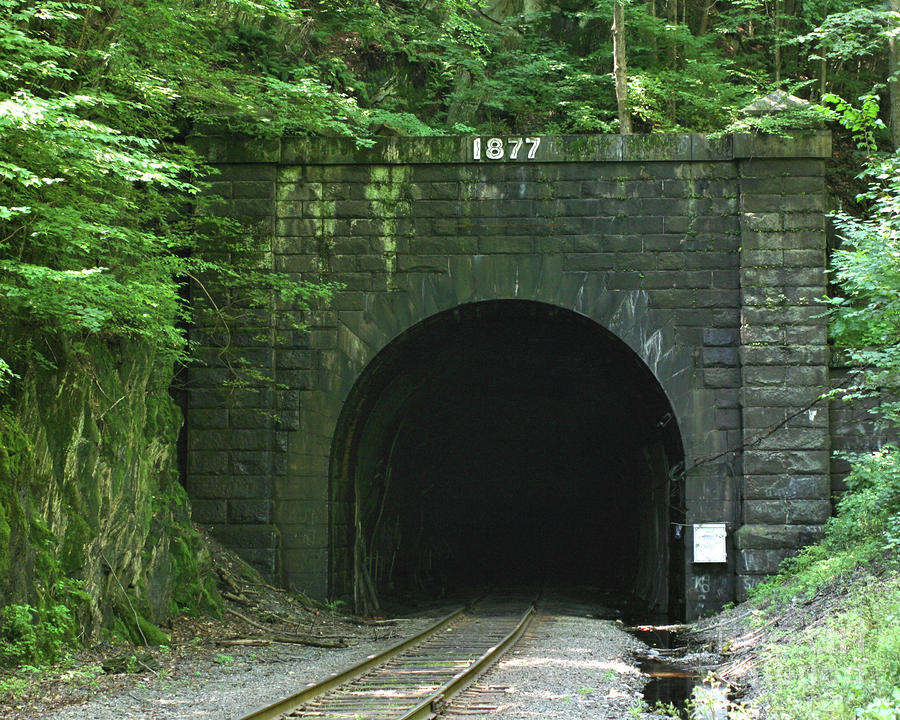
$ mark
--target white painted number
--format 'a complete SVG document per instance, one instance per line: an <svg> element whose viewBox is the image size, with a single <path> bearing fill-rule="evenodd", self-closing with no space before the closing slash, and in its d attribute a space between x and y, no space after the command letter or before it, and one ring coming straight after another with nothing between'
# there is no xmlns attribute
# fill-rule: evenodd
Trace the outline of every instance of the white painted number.
<svg viewBox="0 0 900 720"><path fill-rule="evenodd" d="M488 158L493 160L502 159L504 155L503 141L499 138L492 138L488 140L487 145L486 154Z"/></svg>
<svg viewBox="0 0 900 720"><path fill-rule="evenodd" d="M510 146L507 156L503 138L489 138L484 145L482 138L474 138L472 147L474 160L478 161L483 159L483 156L490 160L502 160L505 156L512 160L518 160L523 144L528 145L527 159L533 160L541 143L540 137L531 137L525 138L515 137L506 139L506 144Z"/></svg>

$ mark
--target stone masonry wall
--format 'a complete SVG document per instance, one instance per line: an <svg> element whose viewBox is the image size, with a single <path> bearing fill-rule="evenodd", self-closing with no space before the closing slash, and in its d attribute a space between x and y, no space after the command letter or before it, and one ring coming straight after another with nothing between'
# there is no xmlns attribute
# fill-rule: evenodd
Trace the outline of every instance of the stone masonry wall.
<svg viewBox="0 0 900 720"><path fill-rule="evenodd" d="M825 294L824 160L748 158L738 163L741 180L741 337L743 453L743 515L736 539L738 550L739 599L799 547L816 539L830 514L830 445L828 404L816 400L828 385L827 325L820 300ZM802 142L791 145L791 152L801 157L806 154Z"/></svg>
<svg viewBox="0 0 900 720"><path fill-rule="evenodd" d="M687 135L524 138L513 160L514 139L500 141L504 156L489 159L485 137L478 158L474 138L395 138L361 150L346 141L291 139L259 143L204 138L197 144L220 169L213 190L223 198L223 212L260 221L272 229L271 267L304 279L332 279L345 284L331 306L308 317L311 331L303 336L260 317L258 327L233 338L271 370L279 385L254 393L228 395L214 386L222 371L214 363L191 371L188 406L188 483L196 518L276 579L317 596L339 591L352 561L352 486L337 470L335 438L345 400L367 365L402 332L437 312L480 300L526 299L574 310L613 332L649 366L672 404L684 445L684 474L678 476L685 514L671 520L689 531L672 542L687 542L684 595L687 616L706 612L741 594L787 555L816 535L829 513L828 413L813 402L828 379L824 324L815 301L824 291L823 159L831 148L826 134L791 143L741 136L716 139ZM696 565L690 560L691 523L726 521L734 544L723 565Z"/></svg>

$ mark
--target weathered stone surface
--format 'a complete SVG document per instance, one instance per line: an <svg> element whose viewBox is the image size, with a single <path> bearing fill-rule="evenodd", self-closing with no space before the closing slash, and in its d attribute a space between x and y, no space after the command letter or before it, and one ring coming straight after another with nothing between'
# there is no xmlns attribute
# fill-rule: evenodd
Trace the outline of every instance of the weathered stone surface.
<svg viewBox="0 0 900 720"><path fill-rule="evenodd" d="M814 524L823 525L831 514L831 502L827 499L786 499L772 500L746 500L744 504L744 521L749 524L787 525L804 524Z"/></svg>
<svg viewBox="0 0 900 720"><path fill-rule="evenodd" d="M0 418L0 604L28 604L42 612L57 604L65 604L78 619L87 639L98 639L116 623L121 631L139 637L139 623L158 623L168 616L174 604L206 612L214 609L216 593L207 551L191 527L186 494L178 479L176 440L182 417L164 384L167 373L158 371L159 358L140 343L118 342L114 347L88 336L76 352L60 344L51 349L57 369L31 368L21 379L22 393ZM198 502L198 513L214 520L223 519L223 498L212 496ZM223 470L221 458L199 453L192 466L217 473ZM222 407L199 414L196 425L214 428L222 423ZM73 593L71 578L84 583Z"/></svg>
<svg viewBox="0 0 900 720"><path fill-rule="evenodd" d="M225 536L235 527L246 533L231 539L246 553L259 552L258 563L282 568L281 581L320 595L327 591L329 561L334 584L350 572L353 491L348 479L334 476L332 447L343 404L365 368L398 337L439 313L484 300L528 300L586 316L619 338L650 371L671 402L685 449L685 466L709 474L687 480L685 516L691 521L733 520L742 482L744 530L738 532L743 555L703 592L693 590L694 568L688 567L684 595L695 612L725 597L736 584L739 595L786 552L814 536L812 529L827 517L829 465L828 413L816 397L828 382L828 353L821 302L825 287L824 160L831 150L827 132L789 143L766 137L635 136L543 137L530 160L527 147L514 160L504 139L502 159L487 159L483 137L479 159L474 138L388 138L365 150L343 140L286 138L273 143L232 148L211 138L204 152L224 170L216 185L224 213L272 214L274 266L297 280L325 277L343 285L328 313L296 316L311 326L309 334L266 349L246 345L273 371L274 383L255 395L232 393L227 401L212 385L224 369L211 361L208 371L194 373L188 441L188 485L212 523L222 515L219 500L227 497L227 522L216 525ZM255 427L248 415L220 413L228 401L234 409L267 412L271 418Z"/></svg>
<svg viewBox="0 0 900 720"><path fill-rule="evenodd" d="M814 542L820 538L824 528L820 525L781 525L759 524L746 524L737 530L735 534L735 546L740 550L761 550L794 549Z"/></svg>
<svg viewBox="0 0 900 720"><path fill-rule="evenodd" d="M739 550L738 555L737 569L740 574L759 575L771 574L777 572L782 562L795 554L798 548L781 548L777 549L749 549Z"/></svg>

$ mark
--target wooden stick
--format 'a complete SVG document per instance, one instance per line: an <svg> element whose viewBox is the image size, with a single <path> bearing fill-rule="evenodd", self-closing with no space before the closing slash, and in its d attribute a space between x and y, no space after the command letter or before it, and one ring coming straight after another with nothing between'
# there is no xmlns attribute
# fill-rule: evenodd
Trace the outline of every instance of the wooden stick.
<svg viewBox="0 0 900 720"><path fill-rule="evenodd" d="M283 644L292 644L331 649L346 648L347 644L342 641L332 642L310 638L305 638L289 636L267 636L256 638L236 638L219 640L215 641L217 645L266 645L274 643Z"/></svg>

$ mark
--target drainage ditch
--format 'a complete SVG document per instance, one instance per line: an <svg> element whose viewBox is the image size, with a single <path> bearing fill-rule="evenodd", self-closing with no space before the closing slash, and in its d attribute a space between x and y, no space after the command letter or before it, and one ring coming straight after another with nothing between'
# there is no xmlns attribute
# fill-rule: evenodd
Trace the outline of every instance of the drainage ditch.
<svg viewBox="0 0 900 720"><path fill-rule="evenodd" d="M675 710L683 720L726 720L729 699L725 690L706 682L701 674L683 664L679 664L675 659L684 650L684 644L678 633L666 626L638 626L628 629L632 634L649 646L649 650L637 657L638 667L650 678L643 690L644 700L650 708L668 711Z"/></svg>

